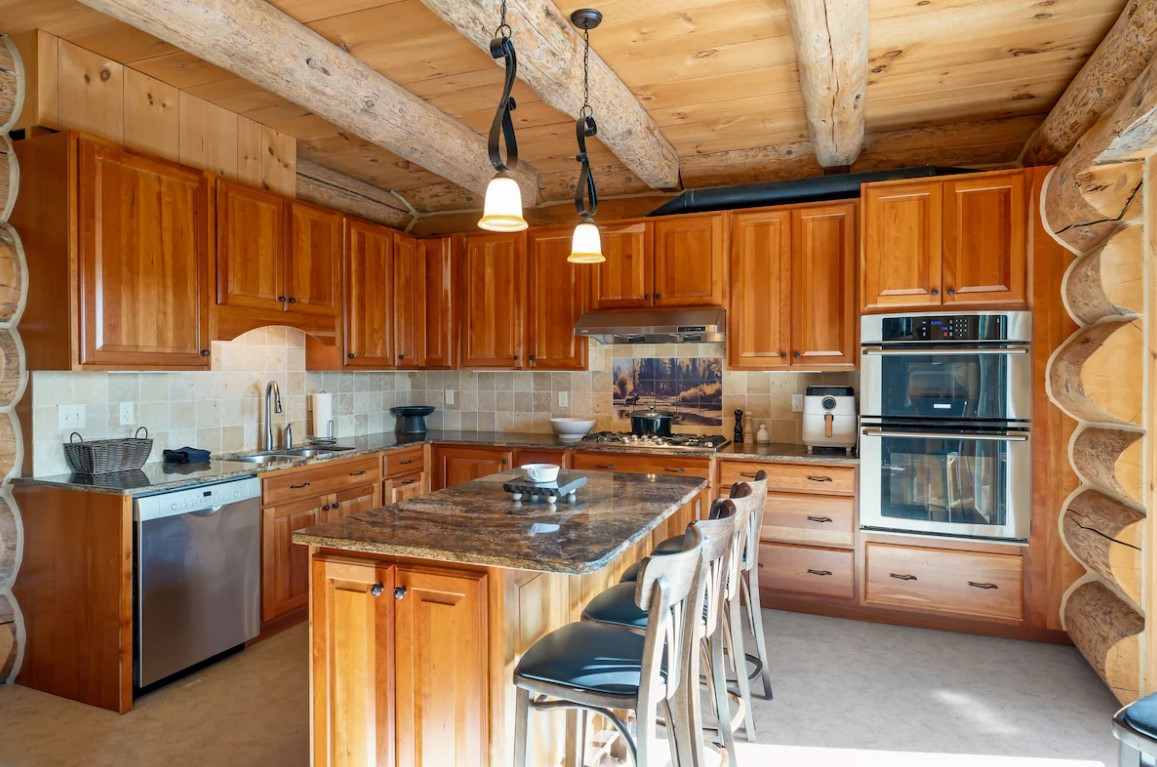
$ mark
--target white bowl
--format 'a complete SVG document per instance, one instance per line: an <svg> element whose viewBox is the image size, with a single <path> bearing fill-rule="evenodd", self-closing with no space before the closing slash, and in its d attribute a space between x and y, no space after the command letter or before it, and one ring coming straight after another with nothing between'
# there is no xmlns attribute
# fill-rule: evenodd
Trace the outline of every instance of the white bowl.
<svg viewBox="0 0 1157 767"><path fill-rule="evenodd" d="M593 419L563 417L550 419L551 426L561 441L566 442L578 441L590 431L597 422Z"/></svg>
<svg viewBox="0 0 1157 767"><path fill-rule="evenodd" d="M560 466L554 464L544 463L524 464L520 467L531 481L538 483L552 482L557 479L560 471Z"/></svg>

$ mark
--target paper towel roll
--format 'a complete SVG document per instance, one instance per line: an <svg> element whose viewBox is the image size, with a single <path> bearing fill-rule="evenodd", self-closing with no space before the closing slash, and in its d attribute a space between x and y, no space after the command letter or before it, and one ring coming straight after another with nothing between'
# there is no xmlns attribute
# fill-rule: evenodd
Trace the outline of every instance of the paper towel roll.
<svg viewBox="0 0 1157 767"><path fill-rule="evenodd" d="M323 438L332 438L336 436L334 428L332 394L324 392L309 395L313 421L312 433L314 437Z"/></svg>

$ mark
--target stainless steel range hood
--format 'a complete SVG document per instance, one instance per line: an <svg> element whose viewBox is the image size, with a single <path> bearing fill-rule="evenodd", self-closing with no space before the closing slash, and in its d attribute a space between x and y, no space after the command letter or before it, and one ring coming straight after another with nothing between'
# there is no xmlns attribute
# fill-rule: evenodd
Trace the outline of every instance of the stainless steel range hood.
<svg viewBox="0 0 1157 767"><path fill-rule="evenodd" d="M575 328L575 335L593 338L605 344L646 343L680 343L721 342L725 339L726 313L722 307L691 307L685 308L644 310L598 311L583 314Z"/></svg>

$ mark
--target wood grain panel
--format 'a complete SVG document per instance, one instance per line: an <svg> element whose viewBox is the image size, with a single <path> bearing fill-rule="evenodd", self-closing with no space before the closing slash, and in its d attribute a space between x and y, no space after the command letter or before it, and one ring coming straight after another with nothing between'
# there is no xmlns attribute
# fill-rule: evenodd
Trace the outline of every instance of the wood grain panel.
<svg viewBox="0 0 1157 767"><path fill-rule="evenodd" d="M286 207L281 198L251 187L217 180L217 304L277 311L284 311L285 289L284 253L287 230Z"/></svg>
<svg viewBox="0 0 1157 767"><path fill-rule="evenodd" d="M738 212L731 214L728 325L727 349L729 366L736 369L760 370L781 368L789 366L791 286L792 248L790 211L768 210L757 212Z"/></svg>
<svg viewBox="0 0 1157 767"><path fill-rule="evenodd" d="M178 161L180 157L179 110L179 91L174 87L129 68L124 69L124 142L127 147L149 153L169 160Z"/></svg>
<svg viewBox="0 0 1157 767"><path fill-rule="evenodd" d="M761 543L759 547L759 584L761 588L779 592L799 593L823 598L852 599L855 594L853 559L853 551L820 548L774 543Z"/></svg>
<svg viewBox="0 0 1157 767"><path fill-rule="evenodd" d="M461 264L461 298L458 305L463 309L460 321L461 347L461 363L463 367L521 369L524 363L524 335L526 292L526 240L524 234L472 234L465 236ZM506 296L503 301L495 303L494 296Z"/></svg>
<svg viewBox="0 0 1157 767"><path fill-rule="evenodd" d="M1014 171L953 180L944 183L943 198L945 209L943 219L943 300L946 305L1022 308L1026 302L1027 246L1026 236L1027 202L1023 171Z"/></svg>
<svg viewBox="0 0 1157 767"><path fill-rule="evenodd" d="M237 115L211 103L182 91L179 95L179 134L180 162L231 178L238 177L238 120Z"/></svg>
<svg viewBox="0 0 1157 767"><path fill-rule="evenodd" d="M341 274L342 236L342 217L336 212L299 202L289 204L288 251L285 255L285 290L288 312L332 317L338 314L342 300ZM388 274L392 264L386 264Z"/></svg>
<svg viewBox="0 0 1157 767"><path fill-rule="evenodd" d="M376 457L367 456L333 461L321 465L288 469L264 475L262 479L262 497L265 504L277 504L292 500L307 499L344 489L350 486L376 481L380 478L380 464Z"/></svg>
<svg viewBox="0 0 1157 767"><path fill-rule="evenodd" d="M778 492L768 494L760 536L760 540L842 547L851 547L854 541L856 504L854 498Z"/></svg>
<svg viewBox="0 0 1157 767"><path fill-rule="evenodd" d="M653 270L652 225L642 221L605 224L599 225L603 252L606 260L591 270L592 309L638 308L650 305L654 279Z"/></svg>
<svg viewBox="0 0 1157 767"><path fill-rule="evenodd" d="M60 102L59 127L77 129L119 144L124 142L125 80L123 65L66 42L62 42L59 47L59 98Z"/></svg>
<svg viewBox="0 0 1157 767"><path fill-rule="evenodd" d="M655 219L654 225L654 305L659 306L673 306L722 305L725 297L726 261L724 214L712 214Z"/></svg>
<svg viewBox="0 0 1157 767"><path fill-rule="evenodd" d="M459 262L460 238L446 237L420 240L418 246L424 262L424 293L422 297L424 309L422 334L421 363L424 369L452 369L458 366L458 327L459 309L455 299L455 282Z"/></svg>
<svg viewBox="0 0 1157 767"><path fill-rule="evenodd" d="M942 241L942 186L939 181L866 184L863 189L863 225L862 240L863 258L860 277L860 304L863 311L892 311L901 308L919 308L940 305Z"/></svg>
<svg viewBox="0 0 1157 767"><path fill-rule="evenodd" d="M791 212L792 237L790 290L791 312L790 331L791 365L809 368L854 367L858 359L855 267L858 253L857 203L797 208Z"/></svg>
<svg viewBox="0 0 1157 767"><path fill-rule="evenodd" d="M591 265L568 263L573 229L549 229L529 232L527 241L528 265L526 328L526 348L528 368L539 370L583 370L587 369L588 339L575 335L574 327L588 307Z"/></svg>

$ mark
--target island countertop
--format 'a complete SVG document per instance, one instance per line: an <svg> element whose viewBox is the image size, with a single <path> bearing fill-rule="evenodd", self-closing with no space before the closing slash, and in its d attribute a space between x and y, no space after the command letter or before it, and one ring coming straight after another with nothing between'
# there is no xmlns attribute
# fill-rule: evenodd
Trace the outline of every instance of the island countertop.
<svg viewBox="0 0 1157 767"><path fill-rule="evenodd" d="M335 549L540 572L580 575L603 569L690 501L708 485L706 479L590 471L587 484L578 489L574 502L560 500L554 510L542 501L514 502L502 483L520 475L515 471L495 474L384 507L370 510L294 532L294 543Z"/></svg>

